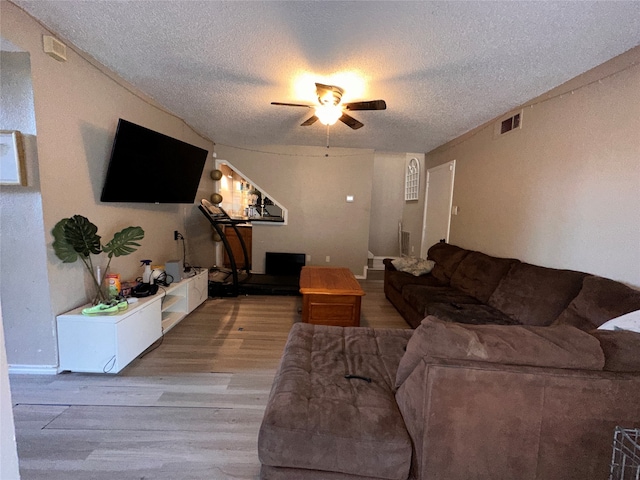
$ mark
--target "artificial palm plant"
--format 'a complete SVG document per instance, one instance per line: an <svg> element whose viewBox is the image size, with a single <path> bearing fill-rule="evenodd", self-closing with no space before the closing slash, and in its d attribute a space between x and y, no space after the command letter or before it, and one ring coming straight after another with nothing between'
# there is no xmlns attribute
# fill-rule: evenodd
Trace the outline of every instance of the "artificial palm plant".
<svg viewBox="0 0 640 480"><path fill-rule="evenodd" d="M97 233L97 226L81 215L75 215L70 218L64 218L57 223L52 231L54 237L53 248L57 257L65 263L73 263L79 258L88 270L98 293L94 299L94 304L107 301L106 295L101 287L110 264L112 257L126 256L136 251L140 244L136 243L144 238L144 230L138 226L126 228L115 234L112 240L102 246L101 237ZM94 267L91 255L97 255L103 252L107 254L109 260L99 280L94 273Z"/></svg>

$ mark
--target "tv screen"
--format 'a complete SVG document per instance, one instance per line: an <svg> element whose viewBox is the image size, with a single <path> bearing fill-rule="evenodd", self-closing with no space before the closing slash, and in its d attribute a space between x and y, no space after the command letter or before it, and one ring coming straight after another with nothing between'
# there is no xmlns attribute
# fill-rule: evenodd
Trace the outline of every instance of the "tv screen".
<svg viewBox="0 0 640 480"><path fill-rule="evenodd" d="M205 149L200 148L122 119L119 120L100 201L106 202L165 203L194 203L195 198L208 153Z"/></svg>

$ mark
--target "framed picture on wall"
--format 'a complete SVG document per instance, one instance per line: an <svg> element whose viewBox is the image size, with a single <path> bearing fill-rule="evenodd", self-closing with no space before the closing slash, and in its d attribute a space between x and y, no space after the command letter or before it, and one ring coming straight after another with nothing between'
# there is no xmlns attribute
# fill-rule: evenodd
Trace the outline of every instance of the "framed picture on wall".
<svg viewBox="0 0 640 480"><path fill-rule="evenodd" d="M0 130L0 184L5 185L20 185L27 186L24 152L21 133L17 131Z"/></svg>

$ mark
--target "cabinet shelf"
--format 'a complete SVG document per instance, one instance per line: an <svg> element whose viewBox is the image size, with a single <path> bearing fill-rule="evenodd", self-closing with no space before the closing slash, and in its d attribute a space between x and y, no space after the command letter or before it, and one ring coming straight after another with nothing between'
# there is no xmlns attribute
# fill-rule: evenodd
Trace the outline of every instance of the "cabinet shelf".
<svg viewBox="0 0 640 480"><path fill-rule="evenodd" d="M186 295L172 295L166 294L163 300L162 307L162 311L164 312L171 309L171 308L185 298Z"/></svg>
<svg viewBox="0 0 640 480"><path fill-rule="evenodd" d="M185 314L181 312L162 312L162 330L163 334L167 332L183 319L185 316Z"/></svg>

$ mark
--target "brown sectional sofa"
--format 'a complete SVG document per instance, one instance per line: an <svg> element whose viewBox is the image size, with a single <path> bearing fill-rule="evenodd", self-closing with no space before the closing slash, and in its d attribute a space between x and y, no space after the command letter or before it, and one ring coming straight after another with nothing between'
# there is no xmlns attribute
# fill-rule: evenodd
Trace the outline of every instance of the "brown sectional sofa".
<svg viewBox="0 0 640 480"><path fill-rule="evenodd" d="M640 308L640 292L612 280L580 272L535 266L518 260L493 257L445 243L439 243L429 248L428 257L436 262L431 273L417 277L395 269L391 259L384 259L385 269L384 291L386 296L411 326L416 328L427 315L433 315L443 320L469 324L539 325L570 324L584 330L590 330L596 328L608 320Z"/></svg>
<svg viewBox="0 0 640 480"><path fill-rule="evenodd" d="M640 334L626 331L593 331L594 325L640 307L640 292L606 279L581 273L541 268L510 259L497 259L448 245L431 248L436 265L430 275L410 278L403 274L389 275L384 284L404 285L397 306L416 330L329 327L297 323L291 330L260 429L258 444L262 480L470 479L513 480L608 478L614 427L640 428ZM418 313L414 306L441 313L448 318ZM430 294L429 300L418 305L418 292ZM534 288L527 284L526 278L540 283Z"/></svg>

